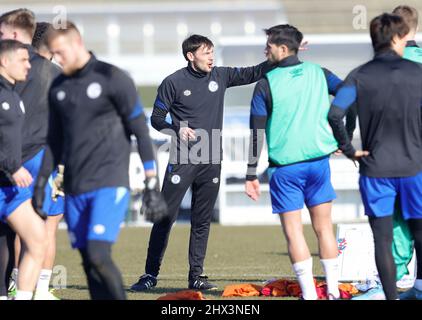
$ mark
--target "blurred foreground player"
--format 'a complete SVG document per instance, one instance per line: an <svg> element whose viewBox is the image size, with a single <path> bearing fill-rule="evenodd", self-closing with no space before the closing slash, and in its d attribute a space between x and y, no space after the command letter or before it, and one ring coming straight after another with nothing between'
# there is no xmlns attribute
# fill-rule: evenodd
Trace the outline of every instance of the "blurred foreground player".
<svg viewBox="0 0 422 320"><path fill-rule="evenodd" d="M93 54L87 51L80 34L75 25L68 21L64 29L51 29L47 38L49 49L63 69L63 74L54 81L49 93L50 109L50 118L48 142L41 170L37 180L33 200L34 208L41 212L44 194L43 189L54 167L63 159L64 163L65 215L72 247L80 251L92 299L126 299L121 274L111 258L111 247L118 237L120 226L128 209L129 193L128 167L132 133L137 138L138 150L144 165L146 179L145 184L144 205L146 217L154 221L165 215L167 207L159 192L159 184L156 175L156 164L143 109L133 82L123 71L114 66L97 60Z"/></svg>
<svg viewBox="0 0 422 320"><path fill-rule="evenodd" d="M370 153L359 160L359 186L362 199L374 237L375 249L375 259L382 286L379 293L374 292L372 299L376 297L392 300L398 299L396 284L396 268L392 253L393 229L393 215L396 201L399 201L403 218L408 222L415 244L418 268L422 268L422 148L422 110L422 69L420 64L402 58L407 42L406 37L410 29L402 17L385 13L373 19L370 25L370 33L375 54L372 60L352 71L348 76L332 104L329 113L329 121L340 148L347 157L356 159L356 152L351 143L343 122L343 118L349 108L355 107L357 111L363 149Z"/></svg>

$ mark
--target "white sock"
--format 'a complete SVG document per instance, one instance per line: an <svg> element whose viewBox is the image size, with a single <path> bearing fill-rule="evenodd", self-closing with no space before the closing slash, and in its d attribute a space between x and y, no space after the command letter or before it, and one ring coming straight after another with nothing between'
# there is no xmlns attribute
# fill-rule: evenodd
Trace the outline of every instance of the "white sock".
<svg viewBox="0 0 422 320"><path fill-rule="evenodd" d="M414 287L418 290L422 291L422 279L416 279L414 285Z"/></svg>
<svg viewBox="0 0 422 320"><path fill-rule="evenodd" d="M0 296L0 301L7 300L8 300L8 297L6 296Z"/></svg>
<svg viewBox="0 0 422 320"><path fill-rule="evenodd" d="M18 274L18 268L13 268L11 275L11 278L16 282L17 282Z"/></svg>
<svg viewBox="0 0 422 320"><path fill-rule="evenodd" d="M314 282L312 270L312 263L313 261L311 257L309 259L293 264L293 270L297 278L301 288L302 292L303 299L308 300L317 300L317 294Z"/></svg>
<svg viewBox="0 0 422 320"><path fill-rule="evenodd" d="M334 298L338 298L340 297L340 293L338 288L339 270L338 259L336 258L332 258L334 259L321 259L320 261L324 270L325 276L326 276L327 290L327 294L330 294L334 296Z"/></svg>
<svg viewBox="0 0 422 320"><path fill-rule="evenodd" d="M52 270L42 269L40 273L39 279L37 283L36 289L36 293L39 293L48 292L49 288L49 285L52 273Z"/></svg>
<svg viewBox="0 0 422 320"><path fill-rule="evenodd" d="M15 295L15 300L32 300L33 292L24 291L20 290L17 290L16 297Z"/></svg>

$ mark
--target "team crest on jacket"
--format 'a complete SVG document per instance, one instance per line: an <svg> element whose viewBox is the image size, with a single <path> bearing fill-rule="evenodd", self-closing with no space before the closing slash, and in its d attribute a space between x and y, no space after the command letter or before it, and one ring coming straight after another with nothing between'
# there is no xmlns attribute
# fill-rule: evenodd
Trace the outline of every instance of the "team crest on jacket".
<svg viewBox="0 0 422 320"><path fill-rule="evenodd" d="M178 175L173 175L171 179L171 182L174 184L179 184L181 180L181 177Z"/></svg>
<svg viewBox="0 0 422 320"><path fill-rule="evenodd" d="M213 81L211 81L208 86L209 91L214 92L215 92L218 90L218 86L219 87L217 82Z"/></svg>
<svg viewBox="0 0 422 320"><path fill-rule="evenodd" d="M7 110L6 111L10 109L10 107L9 103L5 102L3 102L2 105L3 110Z"/></svg>
<svg viewBox="0 0 422 320"><path fill-rule="evenodd" d="M25 107L23 101L20 101L19 107L20 106L22 112L25 113Z"/></svg>
<svg viewBox="0 0 422 320"><path fill-rule="evenodd" d="M190 96L191 95L191 91L190 90L186 90L183 92L184 96Z"/></svg>
<svg viewBox="0 0 422 320"><path fill-rule="evenodd" d="M96 82L94 82L89 85L87 89L87 94L89 98L94 99L98 98L101 94L102 90L102 88L100 84Z"/></svg>
<svg viewBox="0 0 422 320"><path fill-rule="evenodd" d="M65 98L66 97L66 93L62 90L60 90L59 92L58 90L56 97L58 101L63 101Z"/></svg>

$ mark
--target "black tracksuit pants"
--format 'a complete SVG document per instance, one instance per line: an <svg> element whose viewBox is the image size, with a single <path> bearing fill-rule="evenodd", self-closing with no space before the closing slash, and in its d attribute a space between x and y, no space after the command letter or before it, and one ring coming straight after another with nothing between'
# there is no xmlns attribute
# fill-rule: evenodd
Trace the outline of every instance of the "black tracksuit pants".
<svg viewBox="0 0 422 320"><path fill-rule="evenodd" d="M154 276L158 275L161 263L166 249L171 228L178 215L180 206L186 192L191 185L192 189L191 220L191 225L189 249L189 279L195 278L203 273L203 265L206 253L208 239L213 210L219 192L221 164L169 164L165 176L162 189L162 193L167 203L169 212L169 217L155 224L154 223L150 236L149 245L145 269L145 272Z"/></svg>

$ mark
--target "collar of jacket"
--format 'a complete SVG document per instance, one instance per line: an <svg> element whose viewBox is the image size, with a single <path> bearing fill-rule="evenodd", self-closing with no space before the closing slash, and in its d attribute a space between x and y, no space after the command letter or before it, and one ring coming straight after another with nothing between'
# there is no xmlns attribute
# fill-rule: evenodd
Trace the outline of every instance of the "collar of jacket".
<svg viewBox="0 0 422 320"><path fill-rule="evenodd" d="M411 40L409 41L407 41L406 47L419 47L416 42L417 41Z"/></svg>
<svg viewBox="0 0 422 320"><path fill-rule="evenodd" d="M9 90L13 90L14 86L14 85L1 75L0 76L0 86Z"/></svg>
<svg viewBox="0 0 422 320"><path fill-rule="evenodd" d="M90 51L90 58L86 64L81 68L75 71L71 76L72 77L82 77L89 73L97 60L94 54Z"/></svg>
<svg viewBox="0 0 422 320"><path fill-rule="evenodd" d="M189 73L195 77L200 78L202 78L208 75L208 73L202 71L198 71L194 69L193 68L190 62L189 61L187 68Z"/></svg>
<svg viewBox="0 0 422 320"><path fill-rule="evenodd" d="M389 48L389 49L384 50L375 54L374 59L378 59L389 60L401 59L402 57L393 50L394 49Z"/></svg>
<svg viewBox="0 0 422 320"><path fill-rule="evenodd" d="M283 59L278 63L278 67L288 67L296 65L303 63L299 60L297 55L292 55Z"/></svg>

